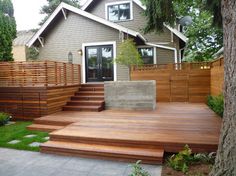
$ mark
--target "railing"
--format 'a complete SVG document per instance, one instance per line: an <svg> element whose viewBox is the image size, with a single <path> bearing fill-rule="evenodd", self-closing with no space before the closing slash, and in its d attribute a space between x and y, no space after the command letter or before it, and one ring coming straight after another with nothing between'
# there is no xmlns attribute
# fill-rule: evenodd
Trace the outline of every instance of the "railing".
<svg viewBox="0 0 236 176"><path fill-rule="evenodd" d="M212 63L210 62L191 63L182 62L184 63L168 64L151 64L140 66L132 66L132 71L139 71L156 70L167 70L171 71L171 70L175 71L182 70L207 70L211 69L211 67Z"/></svg>
<svg viewBox="0 0 236 176"><path fill-rule="evenodd" d="M47 61L38 61L36 62L0 62L0 87L46 87L59 86L76 85L81 83L81 78L80 65L59 62Z"/></svg>

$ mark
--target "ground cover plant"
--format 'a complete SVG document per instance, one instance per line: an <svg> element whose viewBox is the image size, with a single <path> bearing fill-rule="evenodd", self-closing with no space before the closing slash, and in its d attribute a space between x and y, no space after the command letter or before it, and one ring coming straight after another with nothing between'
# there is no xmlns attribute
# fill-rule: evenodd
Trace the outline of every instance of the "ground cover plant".
<svg viewBox="0 0 236 176"><path fill-rule="evenodd" d="M222 94L221 95L215 96L208 96L207 103L210 108L217 114L221 117L223 117L224 107L224 98Z"/></svg>
<svg viewBox="0 0 236 176"><path fill-rule="evenodd" d="M128 176L152 176L145 170L144 170L140 164L141 164L141 160L137 161L135 164L131 165L132 167L132 173Z"/></svg>
<svg viewBox="0 0 236 176"><path fill-rule="evenodd" d="M48 133L43 132L31 131L27 130L26 128L27 126L32 124L32 122L16 122L16 123L8 125L2 126L0 128L0 147L10 148L22 150L37 151L39 151L39 146L30 146L30 144L35 143L42 143L47 141L46 137L48 137ZM19 141L15 143L8 143L12 141ZM33 137L25 137L28 135L33 135Z"/></svg>
<svg viewBox="0 0 236 176"><path fill-rule="evenodd" d="M203 153L193 154L190 148L186 145L183 150L176 154L171 155L166 157L168 158L167 159L163 167L162 174L162 176L166 176L170 175L177 176L204 176L209 174L211 170L215 160L215 157L216 153L209 153L211 154Z"/></svg>
<svg viewBox="0 0 236 176"><path fill-rule="evenodd" d="M10 115L6 113L0 112L0 126L2 126L8 123L11 117Z"/></svg>

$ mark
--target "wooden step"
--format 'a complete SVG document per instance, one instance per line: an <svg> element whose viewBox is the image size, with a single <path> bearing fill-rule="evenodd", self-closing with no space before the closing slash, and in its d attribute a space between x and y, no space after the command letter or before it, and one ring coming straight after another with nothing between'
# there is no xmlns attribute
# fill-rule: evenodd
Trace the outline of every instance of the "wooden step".
<svg viewBox="0 0 236 176"><path fill-rule="evenodd" d="M85 87L104 87L104 84L83 84L80 86L84 88Z"/></svg>
<svg viewBox="0 0 236 176"><path fill-rule="evenodd" d="M73 122L69 121L63 121L49 120L42 119L38 118L39 119L35 119L33 123L36 124L46 125L59 126L66 126L71 124Z"/></svg>
<svg viewBox="0 0 236 176"><path fill-rule="evenodd" d="M37 131L50 132L64 128L64 126L49 125L39 124L32 124L31 126L30 124L27 128L28 130Z"/></svg>
<svg viewBox="0 0 236 176"><path fill-rule="evenodd" d="M100 100L101 101L93 101L87 100L89 101L82 100L78 100L76 101L70 101L66 104L69 106L79 106L77 105L85 106L83 105L88 106L101 106L102 105L103 107L105 102Z"/></svg>
<svg viewBox="0 0 236 176"><path fill-rule="evenodd" d="M89 95L98 96L104 96L104 92L102 91L78 91L80 92L76 92L75 95L82 95L82 96L86 95L91 96Z"/></svg>
<svg viewBox="0 0 236 176"><path fill-rule="evenodd" d="M81 91L104 91L104 87L82 87L78 90Z"/></svg>
<svg viewBox="0 0 236 176"><path fill-rule="evenodd" d="M90 101L95 100L103 100L104 102L104 96L98 96L86 95L88 96L84 95L75 95L77 96L73 96L72 95L71 100L92 100Z"/></svg>
<svg viewBox="0 0 236 176"><path fill-rule="evenodd" d="M101 106L64 106L63 109L65 111L84 111L95 112L99 112L103 110L105 108Z"/></svg>
<svg viewBox="0 0 236 176"><path fill-rule="evenodd" d="M153 164L161 164L163 160L163 156L164 152L163 149L157 149L137 148L133 147L117 146L101 145L91 144L79 143L67 142L53 141L49 141L41 145L41 152L46 153L57 154L73 156L87 157L92 158L109 159L118 161L135 162L138 160L142 160L142 163Z"/></svg>

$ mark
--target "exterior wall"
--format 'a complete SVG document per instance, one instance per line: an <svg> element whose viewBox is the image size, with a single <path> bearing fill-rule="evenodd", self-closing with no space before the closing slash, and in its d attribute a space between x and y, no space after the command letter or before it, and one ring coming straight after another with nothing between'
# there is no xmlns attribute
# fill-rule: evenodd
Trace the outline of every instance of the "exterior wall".
<svg viewBox="0 0 236 176"><path fill-rule="evenodd" d="M13 46L13 52L12 50L14 61L26 61L26 47L24 46L18 45L20 46Z"/></svg>
<svg viewBox="0 0 236 176"><path fill-rule="evenodd" d="M69 13L67 19L61 18L58 22L48 34L44 39L45 41L44 47L40 48L39 59L42 60L46 59L47 60L52 60L57 61L68 62L68 53L72 51L73 57L73 63L81 64L82 68L81 70L83 74L82 57L78 54L78 50L82 48L82 43L91 43L102 42L115 41L117 46L120 42L119 37L119 32L111 28L96 22L89 19L73 13ZM117 80L127 80L129 76L128 76L126 68L121 66L117 66Z"/></svg>
<svg viewBox="0 0 236 176"><path fill-rule="evenodd" d="M145 22L146 20L143 14L143 9L133 2L133 20L128 21L124 22L118 22L117 24L121 25L133 30L138 31L143 34L142 30L145 26ZM122 1L124 0L100 0L99 3L95 3L93 7L94 8L88 8L88 12L100 17L106 19L105 9L105 5L106 3ZM153 33L144 35L144 36L148 41L149 42L171 42L171 32L167 29L165 29L164 33L156 34L158 33Z"/></svg>
<svg viewBox="0 0 236 176"><path fill-rule="evenodd" d="M164 64L173 63L175 62L174 57L174 51L165 49L158 48L156 49L157 57L157 64Z"/></svg>

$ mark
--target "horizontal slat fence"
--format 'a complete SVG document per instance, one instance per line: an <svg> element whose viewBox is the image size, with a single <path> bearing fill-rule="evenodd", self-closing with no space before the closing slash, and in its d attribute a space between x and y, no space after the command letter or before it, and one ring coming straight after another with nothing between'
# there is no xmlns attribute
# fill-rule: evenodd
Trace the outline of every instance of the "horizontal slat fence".
<svg viewBox="0 0 236 176"><path fill-rule="evenodd" d="M215 96L221 94L223 92L224 80L224 58L222 57L217 60L213 62L212 61L211 76L211 95Z"/></svg>
<svg viewBox="0 0 236 176"><path fill-rule="evenodd" d="M37 62L0 62L0 87L44 87L59 86L76 85L80 84L81 80L80 71L80 65L75 64L71 64L59 62L45 61L41 61Z"/></svg>
<svg viewBox="0 0 236 176"><path fill-rule="evenodd" d="M156 80L156 85L157 101L176 102L205 102L207 97L210 93L210 87L211 63L207 62L202 63L184 63L178 64L156 65L145 65L141 67L132 67L131 74L131 80Z"/></svg>

